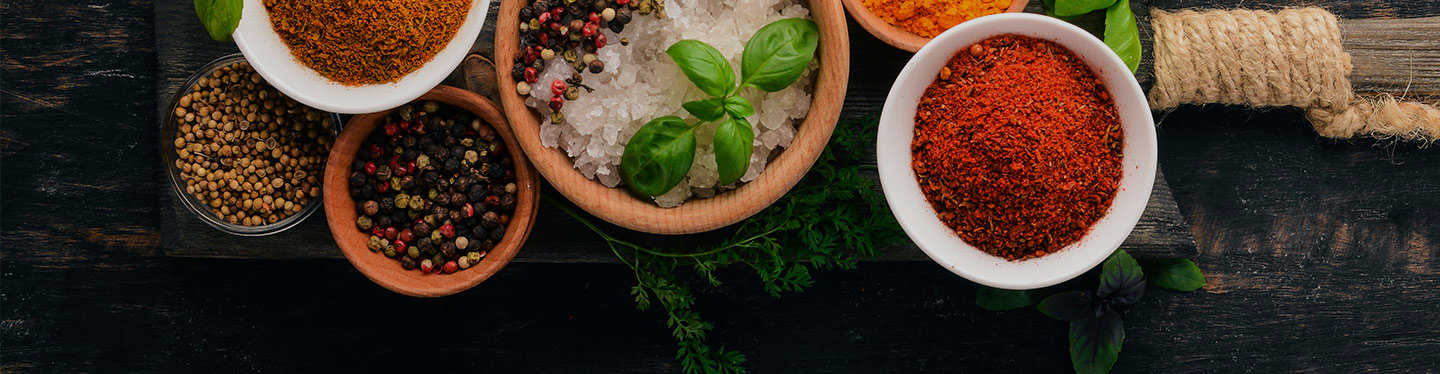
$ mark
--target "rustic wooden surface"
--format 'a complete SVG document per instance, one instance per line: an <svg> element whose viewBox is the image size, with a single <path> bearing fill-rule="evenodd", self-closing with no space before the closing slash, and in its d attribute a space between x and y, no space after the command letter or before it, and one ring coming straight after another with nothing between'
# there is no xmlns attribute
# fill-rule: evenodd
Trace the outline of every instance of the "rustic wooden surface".
<svg viewBox="0 0 1440 374"><path fill-rule="evenodd" d="M303 258L316 257L337 258L341 256L331 237L322 211L288 232L264 238L234 237L209 227L190 214L174 195L163 195L161 205L161 245L168 255L185 257L252 258ZM215 58L237 51L233 45L213 42L204 34L163 31L185 29L195 23L191 6L183 2L163 2L155 4L157 64L158 69L156 102L159 114L168 109L170 97L193 71ZM581 230L577 222L555 207L542 206L533 234L515 262L615 262L613 256L601 246L598 237ZM1180 213L1169 188L1161 173L1158 177L1150 205L1125 245L1140 257L1192 257L1196 252L1194 241ZM891 79L865 79L878 70L894 71L887 76L895 76L909 55L885 47L885 55L853 54L850 85L842 117L851 120L878 113L889 90ZM885 260L928 261L927 257L913 245L888 249ZM691 239L705 240L706 235L666 238L625 232L629 239L654 242L685 243ZM488 56L493 52L494 22L488 22L474 50ZM624 233L621 228L606 225L611 233ZM496 15L497 2L492 4L491 19ZM864 33L863 29L853 28L852 33ZM547 188L546 193L558 195L556 191ZM856 125L849 121L842 121L841 125Z"/></svg>
<svg viewBox="0 0 1440 374"><path fill-rule="evenodd" d="M63 372L435 370L517 372L676 372L672 342L657 313L635 311L626 290L634 279L622 266L586 264L513 264L484 286L441 300L414 300L373 286L342 260L228 260L171 258L161 251L161 205L168 193L159 169L154 98L164 73L157 59L156 17L149 0L125 2L0 2L3 69L0 73L0 271L0 372ZM1344 372L1435 372L1440 365L1440 226L1440 149L1367 141L1340 142L1317 138L1300 116L1285 110L1254 111L1220 106L1179 110L1159 115L1162 165L1200 250L1198 259L1210 282L1202 292L1180 294L1152 288L1126 316L1127 337L1116 373ZM753 372L1060 372L1066 370L1065 327L1032 311L992 313L973 307L973 286L928 262L880 262L849 272L823 272L812 289L777 300L762 294L747 272L728 273L724 291L700 287L700 311L716 323L715 340L749 354ZM1247 2L1242 5L1320 4L1349 17L1440 17L1440 3L1428 0ZM878 59L901 60L905 57L852 26L852 47ZM871 66L862 78L887 81L899 67ZM1166 2L1165 7L1211 4L1198 1ZM203 33L192 21L186 32Z"/></svg>

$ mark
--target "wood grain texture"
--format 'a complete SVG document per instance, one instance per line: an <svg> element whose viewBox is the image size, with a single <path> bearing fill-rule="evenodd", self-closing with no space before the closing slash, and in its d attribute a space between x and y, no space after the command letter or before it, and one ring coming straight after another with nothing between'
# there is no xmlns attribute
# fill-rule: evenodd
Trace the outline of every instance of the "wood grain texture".
<svg viewBox="0 0 1440 374"><path fill-rule="evenodd" d="M164 21L147 0L123 2L0 2L4 85L0 89L0 338L0 372L414 371L417 357L433 359L440 371L677 373L672 340L659 312L636 312L627 292L634 276L621 266L597 264L513 264L484 286L441 300L414 300L374 286L345 262L332 260L219 260L164 257L160 222L168 193L158 166L155 96L166 94L162 82L227 51L218 51L169 76L156 58L156 38L205 37L188 12ZM1210 282L1202 292L1178 293L1150 288L1139 304L1125 313L1126 341L1114 373L1435 372L1440 366L1440 248L1440 150L1404 144L1318 139L1298 113L1213 106L1181 109L1160 118L1161 164L1201 249L1197 259ZM929 262L864 262L856 271L816 273L816 287L779 300L765 295L747 271L725 272L725 288L699 287L699 312L716 323L715 341L749 354L751 372L1066 372L1065 326L1030 311L991 313L973 306L974 287ZM852 94L884 91L905 56L851 25L852 47L874 57L854 62L845 119L877 110L884 96ZM1424 0L1279 2L1247 0L1244 6L1323 4L1347 18L1440 16L1440 2ZM583 245L556 256L579 256L602 249ZM536 231L535 235L586 236L582 231ZM152 32L166 22L182 31ZM184 0L153 5L184 7ZM1091 279L1065 287L1094 286Z"/></svg>
<svg viewBox="0 0 1440 374"><path fill-rule="evenodd" d="M162 246L171 256L222 258L340 258L340 254L325 228L323 212L319 212L300 225L286 232L264 238L235 238L210 228L193 217L167 194L161 206L162 224ZM857 56L851 63L850 83L839 125L856 126L859 120L879 113L894 77L909 57L909 53L892 48L871 37L851 35L852 50L872 51ZM615 262L613 256L600 246L598 239L559 209L542 205L532 238L514 261L519 262ZM1195 245L1162 175L1158 175L1150 206L1125 245L1141 257L1191 257L1195 252ZM168 92L174 92L186 76L210 59L189 56L195 54L219 56L230 52L202 35L179 33L159 33L157 41L162 74L178 75L179 79L160 79L160 100L168 100ZM182 30L191 22L188 4L156 3L156 26ZM618 227L606 225L607 232L625 235L627 239L662 245L687 246L689 241L713 239L724 232L708 235L683 236L669 239L631 233ZM912 245L888 249L883 260L908 261L928 261L928 257ZM485 34L478 39L476 50L484 55L494 50L488 49L494 22L487 22ZM549 187L544 193L557 194ZM168 65L187 65L188 69Z"/></svg>

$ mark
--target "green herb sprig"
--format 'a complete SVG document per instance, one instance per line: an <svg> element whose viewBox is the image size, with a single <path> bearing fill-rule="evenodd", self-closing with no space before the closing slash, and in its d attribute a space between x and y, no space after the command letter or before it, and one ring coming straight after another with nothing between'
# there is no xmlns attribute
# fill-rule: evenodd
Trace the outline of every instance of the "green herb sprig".
<svg viewBox="0 0 1440 374"><path fill-rule="evenodd" d="M197 15L210 37L216 41L231 41L231 35L236 28L241 17L243 8L243 0L194 0L193 4Z"/></svg>
<svg viewBox="0 0 1440 374"><path fill-rule="evenodd" d="M1142 47L1139 37L1139 31L1135 16L1130 7L1129 0L1044 0L1048 15L1082 26L1087 26L1089 16L1103 11L1104 20L1102 37L1105 44L1120 57L1132 73L1138 70L1142 54Z"/></svg>
<svg viewBox="0 0 1440 374"><path fill-rule="evenodd" d="M728 185L738 180L748 168L754 140L753 128L746 118L754 113L752 103L737 94L747 86L770 92L780 91L797 80L812 60L818 44L818 28L813 21L801 18L791 18L773 22L763 27L746 43L741 59L741 77L737 84L734 71L726 58L714 47L698 40L680 40L665 51L693 84L712 98L683 103L681 107L700 121L692 124L676 116L660 117L645 123L627 143L620 164L621 176L630 192L649 197L661 195L678 185L688 173L693 163L696 144L695 129L705 123L719 121L713 138L719 185Z"/></svg>
<svg viewBox="0 0 1440 374"><path fill-rule="evenodd" d="M1121 312L1137 302L1144 293L1146 281L1159 287L1185 292L1197 290L1205 285L1204 276L1194 262L1188 259L1169 259L1149 261L1143 266L1123 250L1117 250L1102 264L1099 285L1094 292L1076 290L1060 292L1041 298L1045 290L1005 290L981 286L977 291L976 304L984 309L998 311L1017 309L1032 305L1038 300L1037 310L1049 317L1069 322L1069 350L1073 369L1078 373L1108 373L1117 361L1125 337Z"/></svg>
<svg viewBox="0 0 1440 374"><path fill-rule="evenodd" d="M862 173L873 168L861 159L874 144L876 120L871 119L856 123L842 123L810 172L791 192L770 207L745 221L726 239L701 249L685 250L651 248L617 238L605 232L588 218L567 205L548 198L547 202L560 207L602 238L610 250L634 275L636 283L630 291L639 310L648 310L658 305L677 344L677 359L685 373L744 373L745 356L739 352L709 345L706 340L714 325L703 319L695 309L695 299L689 285L681 280L681 274L696 274L711 287L722 286L717 270L733 267L748 269L758 276L768 294L778 298L786 293L802 291L813 284L812 271L826 269L852 269L860 260L877 256L883 247L903 243L906 239L871 180Z"/></svg>

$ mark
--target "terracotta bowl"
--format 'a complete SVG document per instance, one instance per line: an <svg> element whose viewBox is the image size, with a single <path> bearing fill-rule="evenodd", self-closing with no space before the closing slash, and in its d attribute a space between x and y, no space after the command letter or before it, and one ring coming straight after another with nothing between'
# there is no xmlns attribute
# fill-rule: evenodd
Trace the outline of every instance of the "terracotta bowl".
<svg viewBox="0 0 1440 374"><path fill-rule="evenodd" d="M880 40L897 48L911 52L916 52L931 39L892 25L874 14L859 0L842 0L845 8L854 19L866 30ZM1022 12L1030 0L1012 0L1011 4L1004 12L1009 13Z"/></svg>
<svg viewBox="0 0 1440 374"><path fill-rule="evenodd" d="M500 270L514 257L529 235L536 216L538 195L538 177L528 162L506 120L494 103L468 91L446 86L438 86L419 97L417 101L431 100L467 110L491 125L504 141L513 161L518 190L515 211L502 239L479 264L452 274L424 274L417 270L405 270L394 260L367 250L368 235L355 227L356 214L355 203L350 197L348 178L351 165L361 144L370 133L390 111L358 115L350 119L332 149L324 173L324 208L332 235L345 256L361 273L379 285L401 294L420 297L439 297L463 291L482 282Z"/></svg>
<svg viewBox="0 0 1440 374"><path fill-rule="evenodd" d="M762 210L780 198L804 176L826 145L838 118L845 95L849 70L849 46L847 28L839 0L810 0L811 15L821 30L817 55L819 63L809 114L797 127L797 132L791 144L771 160L760 177L733 190L705 199L693 199L676 208L662 208L649 201L634 197L623 188L611 188L587 178L574 168L571 160L562 150L543 146L539 137L539 115L525 106L522 98L514 92L515 82L508 72L512 70L518 47L518 15L523 0L504 0L499 9L495 55L501 90L501 101L523 148L543 176L560 192L576 205L599 218L628 229L657 234L682 234L708 231L736 223Z"/></svg>

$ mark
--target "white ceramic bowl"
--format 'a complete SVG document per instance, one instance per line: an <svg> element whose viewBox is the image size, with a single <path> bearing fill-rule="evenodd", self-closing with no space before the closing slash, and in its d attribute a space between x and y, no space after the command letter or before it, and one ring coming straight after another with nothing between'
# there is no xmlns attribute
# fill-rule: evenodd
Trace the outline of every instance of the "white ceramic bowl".
<svg viewBox="0 0 1440 374"><path fill-rule="evenodd" d="M448 44L423 66L392 83L357 86L346 86L325 78L296 60L271 26L268 14L261 0L244 0L242 17L232 37L248 62L262 75L267 82L288 96L311 107L324 111L351 114L379 112L410 102L437 85L454 70L469 51L481 30L489 8L490 0L472 0L465 20Z"/></svg>
<svg viewBox="0 0 1440 374"><path fill-rule="evenodd" d="M877 143L878 172L889 207L908 236L931 258L945 268L965 278L988 286L1007 289L1034 289L1056 284L1074 278L1099 264L1118 248L1139 220L1151 193L1157 161L1157 144L1153 120L1142 90L1122 61L1102 42L1080 28L1050 17L1020 13L1009 13L982 17L956 26L936 37L913 56L899 75L887 97L880 122ZM921 191L911 165L911 152L916 104L927 86L934 80L940 69L954 53L976 42L999 34L1019 34L1053 41L1071 50L1087 64L1105 84L1116 103L1124 132L1122 174L1117 193L1107 213L1078 241L1052 254L1022 261L1009 261L986 253L962 241L956 233L941 222Z"/></svg>

